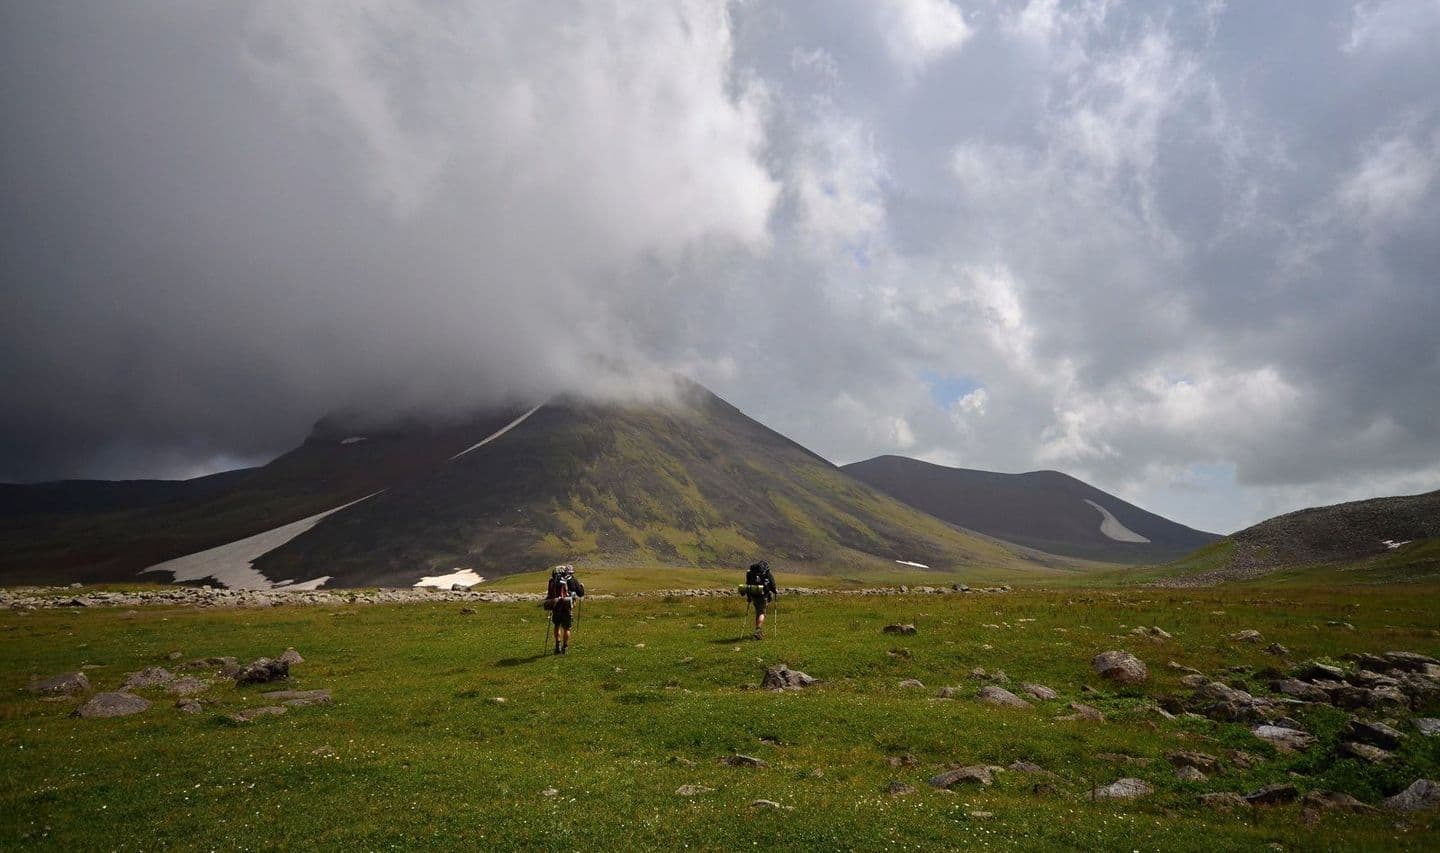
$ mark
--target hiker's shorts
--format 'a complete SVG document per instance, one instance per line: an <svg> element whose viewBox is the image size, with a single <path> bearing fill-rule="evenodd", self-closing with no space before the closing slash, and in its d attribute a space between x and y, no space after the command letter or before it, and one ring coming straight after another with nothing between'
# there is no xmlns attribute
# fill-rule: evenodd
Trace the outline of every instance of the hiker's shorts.
<svg viewBox="0 0 1440 853"><path fill-rule="evenodd" d="M551 611L552 622L555 626L563 628L568 630L573 626L573 611L569 610L562 610L558 608Z"/></svg>
<svg viewBox="0 0 1440 853"><path fill-rule="evenodd" d="M757 615L764 615L768 606L768 602L765 596L751 596L751 603L754 608Z"/></svg>

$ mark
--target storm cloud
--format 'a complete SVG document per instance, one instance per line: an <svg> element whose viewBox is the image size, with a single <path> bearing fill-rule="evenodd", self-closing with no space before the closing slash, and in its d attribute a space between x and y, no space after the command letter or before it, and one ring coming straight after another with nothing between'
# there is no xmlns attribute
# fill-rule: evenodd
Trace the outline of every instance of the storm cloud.
<svg viewBox="0 0 1440 853"><path fill-rule="evenodd" d="M294 445L317 417L342 406L440 410L564 391L642 394L667 370L691 375L755 416L839 463L887 452L994 470L1062 469L1193 526L1225 531L1299 505L1440 487L1440 75L1440 5L1430 0L1256 4L1101 0L670 3L132 2L5 5L0 15L0 364L8 397L0 422L0 480L188 475L263 460Z"/></svg>

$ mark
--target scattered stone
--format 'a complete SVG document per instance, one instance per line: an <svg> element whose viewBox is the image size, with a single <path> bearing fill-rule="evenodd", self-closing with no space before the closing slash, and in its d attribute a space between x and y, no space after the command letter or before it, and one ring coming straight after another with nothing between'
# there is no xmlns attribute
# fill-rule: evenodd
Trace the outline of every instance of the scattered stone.
<svg viewBox="0 0 1440 853"><path fill-rule="evenodd" d="M1090 799L1132 799L1151 794L1154 790L1150 785L1142 780L1133 778L1122 778L1109 785L1092 789L1089 793Z"/></svg>
<svg viewBox="0 0 1440 853"><path fill-rule="evenodd" d="M451 591L458 592L467 592L471 589L470 585L459 583L452 583L451 587Z"/></svg>
<svg viewBox="0 0 1440 853"><path fill-rule="evenodd" d="M463 615L474 615L477 611L472 607L462 607L459 612Z"/></svg>
<svg viewBox="0 0 1440 853"><path fill-rule="evenodd" d="M1343 742L1338 750L1342 753L1372 763L1380 763L1390 758L1390 753L1383 749L1369 744L1354 742Z"/></svg>
<svg viewBox="0 0 1440 853"><path fill-rule="evenodd" d="M1018 760L1011 763L1006 769L1012 772L1043 775L1054 778L1055 774L1043 768L1039 765L1028 761Z"/></svg>
<svg viewBox="0 0 1440 853"><path fill-rule="evenodd" d="M989 678L988 672L982 667L975 667L970 671L969 676L970 678L983 680Z"/></svg>
<svg viewBox="0 0 1440 853"><path fill-rule="evenodd" d="M1298 796L1298 790L1293 784L1285 783L1276 783L1262 788L1245 796L1246 801L1253 805L1276 805L1294 801Z"/></svg>
<svg viewBox="0 0 1440 853"><path fill-rule="evenodd" d="M1350 631L1354 631L1356 630L1354 625L1348 622L1331 620L1326 622L1327 626L1339 628Z"/></svg>
<svg viewBox="0 0 1440 853"><path fill-rule="evenodd" d="M925 685L917 679L911 678L903 680L898 683L899 687L903 688L924 689Z"/></svg>
<svg viewBox="0 0 1440 853"><path fill-rule="evenodd" d="M987 685L980 688L977 695L981 701L997 707L1020 708L1030 708L1030 704L1004 688L993 685Z"/></svg>
<svg viewBox="0 0 1440 853"><path fill-rule="evenodd" d="M792 670L784 664L779 664L767 668L762 681L762 688L775 690L794 689L800 689L816 684L817 680L800 671Z"/></svg>
<svg viewBox="0 0 1440 853"><path fill-rule="evenodd" d="M179 650L170 652L167 656L167 659L173 661L179 660L183 657L183 653Z"/></svg>
<svg viewBox="0 0 1440 853"><path fill-rule="evenodd" d="M1213 792L1200 795L1201 804L1213 809L1230 812L1235 809L1246 809L1251 807L1250 803L1243 797L1233 792Z"/></svg>
<svg viewBox="0 0 1440 853"><path fill-rule="evenodd" d="M1230 749L1225 754L1226 759L1238 769L1244 770L1251 769L1263 763L1264 759L1252 753L1236 749Z"/></svg>
<svg viewBox="0 0 1440 853"><path fill-rule="evenodd" d="M1329 693L1324 689L1312 683L1293 678L1287 678L1275 681L1271 685L1271 689L1278 693L1304 701L1324 703L1329 701Z"/></svg>
<svg viewBox="0 0 1440 853"><path fill-rule="evenodd" d="M766 799L756 799L749 804L751 808L783 810L793 810L794 807L784 806L777 802Z"/></svg>
<svg viewBox="0 0 1440 853"><path fill-rule="evenodd" d="M259 706L261 707L248 708L229 715L229 719L237 723L247 723L264 716L278 716L286 713L286 708L281 706Z"/></svg>
<svg viewBox="0 0 1440 853"><path fill-rule="evenodd" d="M1382 801L1383 806L1389 810L1409 813L1434 810L1440 806L1440 783L1427 779L1418 779L1403 791Z"/></svg>
<svg viewBox="0 0 1440 853"><path fill-rule="evenodd" d="M1290 650L1281 644L1272 642L1264 651L1268 654L1278 656L1287 657L1291 654Z"/></svg>
<svg viewBox="0 0 1440 853"><path fill-rule="evenodd" d="M992 812L976 810L968 812L967 816L973 819L982 820L991 818L994 816Z"/></svg>
<svg viewBox="0 0 1440 853"><path fill-rule="evenodd" d="M305 659L300 655L296 649L292 647L286 649L278 659L279 661L284 662L288 666L292 666L303 663Z"/></svg>
<svg viewBox="0 0 1440 853"><path fill-rule="evenodd" d="M722 759L722 763L732 767L761 768L765 768L769 766L767 761L750 756L737 753Z"/></svg>
<svg viewBox="0 0 1440 853"><path fill-rule="evenodd" d="M1173 639L1172 635L1157 626L1137 626L1130 631L1130 634L1144 638L1158 643L1168 640Z"/></svg>
<svg viewBox="0 0 1440 853"><path fill-rule="evenodd" d="M204 709L200 702L192 698L182 698L176 701L175 706L181 713L190 714L198 714Z"/></svg>
<svg viewBox="0 0 1440 853"><path fill-rule="evenodd" d="M91 691L91 685L86 675L82 672L77 671L58 675L43 679L33 680L26 689L33 694L42 695L78 695Z"/></svg>
<svg viewBox="0 0 1440 853"><path fill-rule="evenodd" d="M1175 775L1179 781L1190 782L1202 782L1208 779L1206 774L1194 767L1188 766L1183 766L1178 768Z"/></svg>
<svg viewBox="0 0 1440 853"><path fill-rule="evenodd" d="M1218 765L1219 759L1214 756L1204 753L1185 751L1175 751L1166 753L1165 757L1172 765L1180 768L1189 767L1207 772L1213 771Z"/></svg>
<svg viewBox="0 0 1440 853"><path fill-rule="evenodd" d="M935 788L948 789L960 783L975 783L985 786L990 786L993 782L992 774L989 768L983 765L973 765L945 771L931 778L928 783Z"/></svg>
<svg viewBox="0 0 1440 853"><path fill-rule="evenodd" d="M172 695L183 696L191 696L205 691L211 684L191 676L186 676L175 679L167 685L166 692Z"/></svg>
<svg viewBox="0 0 1440 853"><path fill-rule="evenodd" d="M1097 709L1087 704L1076 702L1071 702L1068 707L1075 713L1060 718L1070 720L1083 720L1101 723L1105 722L1105 717L1103 713Z"/></svg>
<svg viewBox="0 0 1440 853"><path fill-rule="evenodd" d="M1344 681L1345 671L1334 666L1314 661L1310 661L1298 667L1295 671L1296 676L1304 680L1314 681L1320 679L1335 681Z"/></svg>
<svg viewBox="0 0 1440 853"><path fill-rule="evenodd" d="M695 784L685 784L676 789L675 794L681 796L690 797L715 791L714 789L706 786Z"/></svg>
<svg viewBox="0 0 1440 853"><path fill-rule="evenodd" d="M1263 638L1259 631L1252 629L1246 629L1230 635L1230 639L1238 642L1257 643L1261 642Z"/></svg>
<svg viewBox="0 0 1440 853"><path fill-rule="evenodd" d="M915 766L918 762L914 755L907 753L900 756L890 756L885 759L887 765L893 768L905 766Z"/></svg>
<svg viewBox="0 0 1440 853"><path fill-rule="evenodd" d="M1215 680L1195 690L1190 702L1191 709L1210 719L1225 722L1259 722L1272 715L1269 702L1257 698L1246 692Z"/></svg>
<svg viewBox="0 0 1440 853"><path fill-rule="evenodd" d="M122 690L145 689L164 685L174 680L176 676L162 667L147 667L138 672L129 673L121 688Z"/></svg>
<svg viewBox="0 0 1440 853"><path fill-rule="evenodd" d="M551 787L545 789L541 791L541 795L545 797L553 797L559 795L559 790L555 788Z"/></svg>
<svg viewBox="0 0 1440 853"><path fill-rule="evenodd" d="M1413 652L1397 651L1385 652L1383 657L1397 668L1411 671L1424 672L1427 665L1435 666L1440 664L1440 660Z"/></svg>
<svg viewBox="0 0 1440 853"><path fill-rule="evenodd" d="M1210 682L1209 677L1203 674L1187 674L1180 679L1180 685L1191 688L1199 688Z"/></svg>
<svg viewBox="0 0 1440 853"><path fill-rule="evenodd" d="M1429 737L1440 735L1440 719L1434 718L1414 718L1412 722L1422 735Z"/></svg>
<svg viewBox="0 0 1440 853"><path fill-rule="evenodd" d="M243 667L235 677L237 684L264 683L289 677L289 664L282 660L273 660L269 658L262 657Z"/></svg>
<svg viewBox="0 0 1440 853"><path fill-rule="evenodd" d="M1399 731L1381 722L1369 722L1352 718L1347 724L1343 732L1344 736L1353 740L1374 745L1386 749L1394 749L1399 746L1404 737Z"/></svg>
<svg viewBox="0 0 1440 853"><path fill-rule="evenodd" d="M1041 684L1031 683L1025 683L1020 685L1022 692L1027 693L1038 700L1053 700L1058 698L1058 693L1047 686Z"/></svg>
<svg viewBox="0 0 1440 853"><path fill-rule="evenodd" d="M960 691L956 688L947 686L948 687L941 687L937 694L937 698L942 699L953 699L960 695Z"/></svg>
<svg viewBox="0 0 1440 853"><path fill-rule="evenodd" d="M1299 730L1273 725L1258 725L1251 732L1258 738L1268 741L1282 751L1303 751L1315 743L1315 736Z"/></svg>
<svg viewBox="0 0 1440 853"><path fill-rule="evenodd" d="M916 626L912 624L897 624L886 625L881 631L886 634L901 635L914 635L918 633Z"/></svg>
<svg viewBox="0 0 1440 853"><path fill-rule="evenodd" d="M1190 667L1182 665L1174 661L1168 661L1166 665L1168 669L1188 675L1204 675L1200 670Z"/></svg>
<svg viewBox="0 0 1440 853"><path fill-rule="evenodd" d="M73 716L89 719L106 718L130 715L144 711L152 704L144 698L125 692L99 692L73 712Z"/></svg>
<svg viewBox="0 0 1440 853"><path fill-rule="evenodd" d="M1142 661L1128 652L1115 650L1101 653L1092 660L1092 668L1103 677L1121 684L1136 684L1145 682L1149 676L1148 670Z"/></svg>
<svg viewBox="0 0 1440 853"><path fill-rule="evenodd" d="M272 701L279 702L288 707L297 708L331 703L332 699L330 689L316 689L314 690L301 690L275 691L263 693L263 697Z"/></svg>
<svg viewBox="0 0 1440 853"><path fill-rule="evenodd" d="M327 745L322 745L311 752L312 755L322 757L332 757L337 755L336 751L331 747Z"/></svg>

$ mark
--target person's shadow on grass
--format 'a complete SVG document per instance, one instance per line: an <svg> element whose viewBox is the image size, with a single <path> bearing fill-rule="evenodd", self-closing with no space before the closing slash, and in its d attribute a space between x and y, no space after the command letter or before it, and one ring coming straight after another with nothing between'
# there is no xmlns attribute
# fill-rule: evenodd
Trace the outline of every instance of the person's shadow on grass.
<svg viewBox="0 0 1440 853"><path fill-rule="evenodd" d="M551 652L546 651L529 657L519 658L507 658L496 661L495 665L501 667L511 667L530 663L551 656Z"/></svg>

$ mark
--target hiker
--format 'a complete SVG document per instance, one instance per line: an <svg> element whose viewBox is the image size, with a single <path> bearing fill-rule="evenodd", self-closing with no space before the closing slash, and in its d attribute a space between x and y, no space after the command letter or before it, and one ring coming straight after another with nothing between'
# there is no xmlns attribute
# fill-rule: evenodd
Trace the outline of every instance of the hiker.
<svg viewBox="0 0 1440 853"><path fill-rule="evenodd" d="M763 560L750 566L746 574L745 589L746 595L755 611L755 626L753 637L757 641L763 638L763 630L768 602L773 601L778 591L767 561Z"/></svg>
<svg viewBox="0 0 1440 853"><path fill-rule="evenodd" d="M553 567L544 607L551 612L551 618L554 629L554 654L559 655L567 653L578 600L585 595L584 585L575 576L573 566L566 564Z"/></svg>

